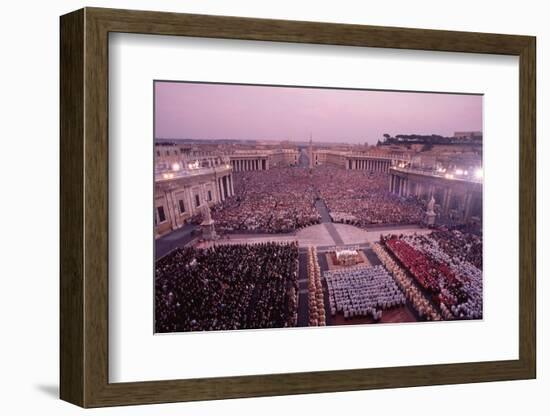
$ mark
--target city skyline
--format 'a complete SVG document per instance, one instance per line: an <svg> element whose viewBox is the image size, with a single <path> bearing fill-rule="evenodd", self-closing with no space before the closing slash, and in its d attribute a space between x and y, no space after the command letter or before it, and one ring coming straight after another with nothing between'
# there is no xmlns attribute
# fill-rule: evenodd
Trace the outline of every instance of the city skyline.
<svg viewBox="0 0 550 416"><path fill-rule="evenodd" d="M302 87L288 87L156 81L155 86L155 138L172 139L212 140L307 141L311 135L315 141L324 142L358 144L375 144L385 134L436 134L450 137L457 131L482 131L482 95L366 90L354 90Z"/></svg>

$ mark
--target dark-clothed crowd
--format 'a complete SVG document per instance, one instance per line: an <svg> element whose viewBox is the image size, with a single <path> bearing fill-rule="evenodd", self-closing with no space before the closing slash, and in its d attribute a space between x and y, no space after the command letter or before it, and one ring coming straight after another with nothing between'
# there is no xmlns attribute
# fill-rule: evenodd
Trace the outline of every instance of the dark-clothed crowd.
<svg viewBox="0 0 550 416"><path fill-rule="evenodd" d="M155 285L155 332L171 332L200 331L287 327L296 325L298 285L297 281L298 265L298 248L296 244L263 243L251 245L242 244L215 246L207 249L185 248L178 248L156 262Z"/></svg>

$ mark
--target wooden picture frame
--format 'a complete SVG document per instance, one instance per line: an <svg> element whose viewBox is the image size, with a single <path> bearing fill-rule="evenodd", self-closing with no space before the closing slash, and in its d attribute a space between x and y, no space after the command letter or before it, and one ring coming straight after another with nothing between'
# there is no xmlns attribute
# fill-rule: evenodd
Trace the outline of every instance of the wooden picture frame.
<svg viewBox="0 0 550 416"><path fill-rule="evenodd" d="M83 407L91 407L344 391L387 388L536 378L536 257L536 151L535 147L536 109L535 85L536 41L534 37L524 36L291 21L92 8L86 8L62 16L60 20L61 114L60 195L60 395L62 399ZM519 320L519 359L515 360L281 374L123 383L109 383L108 374L108 111L108 35L115 32L338 45L509 55L519 56L520 183Z"/></svg>

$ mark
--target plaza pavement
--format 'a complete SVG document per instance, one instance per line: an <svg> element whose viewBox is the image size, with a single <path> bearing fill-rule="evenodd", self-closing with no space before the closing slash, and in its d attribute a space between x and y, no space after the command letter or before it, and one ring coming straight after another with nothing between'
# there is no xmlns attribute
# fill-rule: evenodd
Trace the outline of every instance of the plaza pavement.
<svg viewBox="0 0 550 416"><path fill-rule="evenodd" d="M350 245L368 246L373 242L379 241L381 234L395 233L396 234L410 234L414 233L423 234L429 233L431 230L417 226L408 226L386 227L382 229L365 230L355 226L351 225L335 223L321 223L299 230L295 233L289 234L235 234L227 235L215 241L199 243L199 247L207 247L213 245L235 244L272 242L276 242L280 243L298 241L299 247L304 247L315 246L319 249L337 246Z"/></svg>

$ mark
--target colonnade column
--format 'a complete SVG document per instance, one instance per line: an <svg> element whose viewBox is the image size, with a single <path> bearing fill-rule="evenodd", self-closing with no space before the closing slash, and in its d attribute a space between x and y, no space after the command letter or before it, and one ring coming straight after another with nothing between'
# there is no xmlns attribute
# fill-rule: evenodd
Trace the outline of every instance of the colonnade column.
<svg viewBox="0 0 550 416"><path fill-rule="evenodd" d="M234 191L233 179L231 173L229 176L230 186L231 197L232 196L235 194Z"/></svg>
<svg viewBox="0 0 550 416"><path fill-rule="evenodd" d="M172 230L174 230L178 228L176 217L174 210L174 204L173 197L171 192L167 191L166 193L165 191L165 197L167 202L168 214L168 219Z"/></svg>
<svg viewBox="0 0 550 416"><path fill-rule="evenodd" d="M411 195L412 191L413 182L409 179L407 179L406 184L405 192L405 196L407 197Z"/></svg>
<svg viewBox="0 0 550 416"><path fill-rule="evenodd" d="M465 221L469 220L469 219L471 215L472 195L472 193L471 192L467 192L465 196L464 209L464 216L463 220Z"/></svg>
<svg viewBox="0 0 550 416"><path fill-rule="evenodd" d="M448 188L444 191L444 195L442 207L444 214L447 214L449 209L450 201L452 193L452 192L450 188Z"/></svg>
<svg viewBox="0 0 550 416"><path fill-rule="evenodd" d="M220 203L224 201L224 199L222 191L221 182L221 178L217 178L218 191Z"/></svg>

